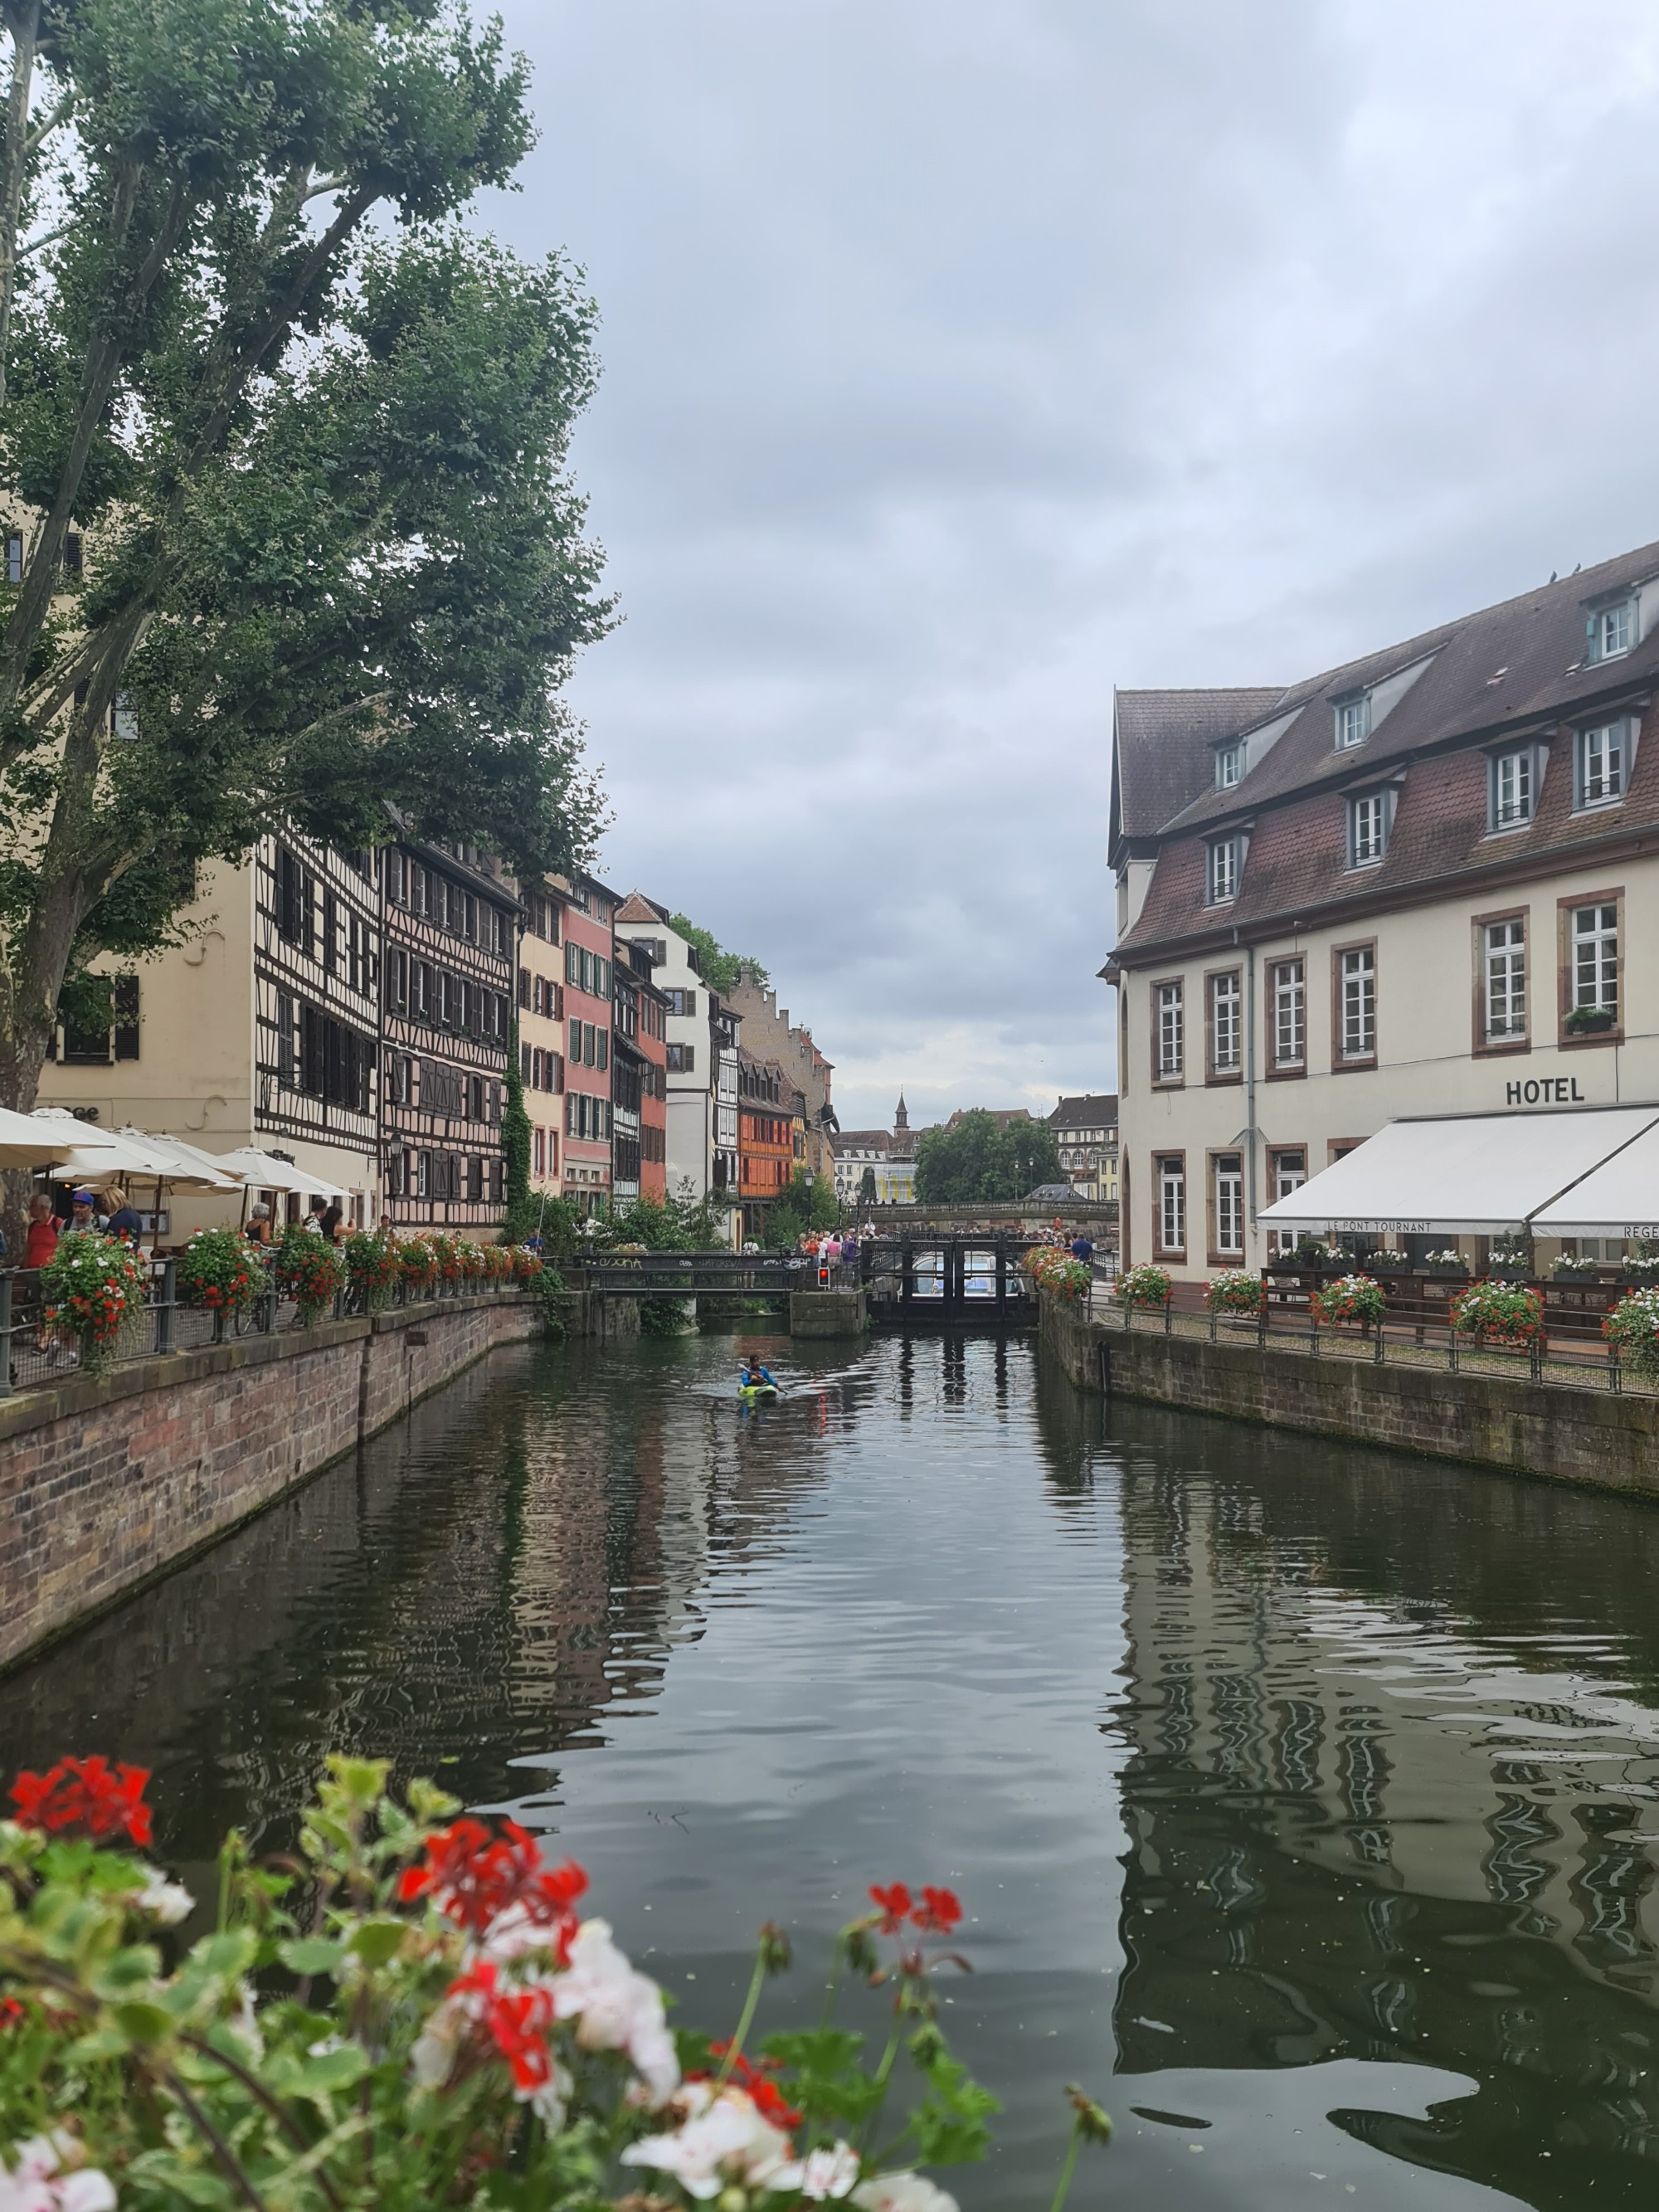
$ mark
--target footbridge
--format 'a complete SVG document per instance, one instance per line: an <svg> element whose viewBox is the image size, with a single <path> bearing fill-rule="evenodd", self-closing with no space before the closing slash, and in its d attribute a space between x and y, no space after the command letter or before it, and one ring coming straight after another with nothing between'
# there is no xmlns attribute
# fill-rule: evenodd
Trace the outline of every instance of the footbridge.
<svg viewBox="0 0 1659 2212"><path fill-rule="evenodd" d="M872 1317L883 1322L913 1324L935 1321L1016 1326L1036 1322L1036 1297L1021 1265L1025 1252L1037 1238L1024 1233L965 1231L945 1233L921 1230L860 1243L859 1268Z"/></svg>

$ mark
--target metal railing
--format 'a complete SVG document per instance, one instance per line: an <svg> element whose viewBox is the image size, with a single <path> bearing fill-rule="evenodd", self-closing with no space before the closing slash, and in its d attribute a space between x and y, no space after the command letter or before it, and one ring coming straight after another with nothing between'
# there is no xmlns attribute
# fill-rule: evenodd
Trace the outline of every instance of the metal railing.
<svg viewBox="0 0 1659 2212"><path fill-rule="evenodd" d="M233 1313L197 1305L179 1297L175 1258L151 1261L149 1289L143 1306L128 1310L100 1364L109 1366L251 1336L270 1334L297 1325L299 1306L278 1292L270 1257L264 1259L266 1282L252 1303ZM80 1371L82 1364L77 1335L63 1322L47 1321L39 1270L0 1270L0 1396L47 1386ZM427 1286L401 1281L385 1292L373 1310L384 1311L444 1299L507 1295L520 1288L514 1281L460 1279ZM348 1283L337 1293L326 1318L339 1320L362 1316L372 1310L368 1296Z"/></svg>
<svg viewBox="0 0 1659 2212"><path fill-rule="evenodd" d="M1461 1372L1516 1376L1543 1384L1659 1395L1659 1379L1635 1371L1621 1359L1617 1343L1587 1335L1552 1334L1547 1305L1545 1327L1525 1345L1505 1345L1456 1329L1449 1321L1449 1300L1391 1303L1384 1320L1320 1323L1306 1293L1278 1292L1270 1275L1267 1297L1254 1315L1177 1310L1173 1298L1157 1307L1123 1306L1103 1283L1094 1285L1083 1307L1091 1319L1127 1334L1150 1334L1301 1352L1310 1358Z"/></svg>

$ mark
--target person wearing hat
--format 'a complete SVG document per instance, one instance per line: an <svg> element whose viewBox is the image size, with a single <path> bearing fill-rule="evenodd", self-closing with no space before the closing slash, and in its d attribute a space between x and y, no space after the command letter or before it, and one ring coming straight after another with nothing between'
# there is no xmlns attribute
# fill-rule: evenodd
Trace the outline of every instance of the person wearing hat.
<svg viewBox="0 0 1659 2212"><path fill-rule="evenodd" d="M100 1226L96 1212L96 1200L94 1193L90 1188L76 1188L72 1194L72 1211L69 1229L79 1232L94 1231Z"/></svg>

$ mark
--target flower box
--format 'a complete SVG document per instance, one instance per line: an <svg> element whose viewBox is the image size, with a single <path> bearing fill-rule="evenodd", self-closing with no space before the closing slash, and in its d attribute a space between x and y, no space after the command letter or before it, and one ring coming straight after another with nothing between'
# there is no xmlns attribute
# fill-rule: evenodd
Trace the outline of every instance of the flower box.
<svg viewBox="0 0 1659 2212"><path fill-rule="evenodd" d="M1578 1036L1607 1033L1617 1025L1618 1017L1616 1009L1600 1006L1578 1006L1569 1012L1564 1025L1567 1036Z"/></svg>

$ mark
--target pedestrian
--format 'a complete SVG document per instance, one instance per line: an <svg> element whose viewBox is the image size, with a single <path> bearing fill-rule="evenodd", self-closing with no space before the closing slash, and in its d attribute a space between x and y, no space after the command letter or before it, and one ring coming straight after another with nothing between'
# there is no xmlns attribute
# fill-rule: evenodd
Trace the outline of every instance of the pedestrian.
<svg viewBox="0 0 1659 2212"><path fill-rule="evenodd" d="M1092 1267L1094 1254L1094 1247L1085 1231L1079 1228L1070 1246L1070 1251L1073 1259L1088 1267Z"/></svg>
<svg viewBox="0 0 1659 2212"><path fill-rule="evenodd" d="M323 1234L323 1219L328 1202L320 1197L313 1197L309 1201L304 1225L307 1231L319 1235Z"/></svg>
<svg viewBox="0 0 1659 2212"><path fill-rule="evenodd" d="M142 1217L132 1206L124 1188L118 1184L110 1186L104 1194L104 1205L107 1210L106 1233L131 1243L136 1249L140 1243L142 1231Z"/></svg>
<svg viewBox="0 0 1659 2212"><path fill-rule="evenodd" d="M48 1265L54 1255L59 1235L50 1196L46 1192L36 1192L29 1200L29 1223L26 1242L23 1265L28 1268L39 1268Z"/></svg>
<svg viewBox="0 0 1659 2212"><path fill-rule="evenodd" d="M337 1199L330 1202L321 1217L320 1231L325 1241L337 1246L341 1241L344 1214L343 1206Z"/></svg>
<svg viewBox="0 0 1659 2212"><path fill-rule="evenodd" d="M96 1212L96 1199L94 1192L87 1188L79 1188L73 1193L71 1214L69 1226L71 1231L81 1233L94 1232L101 1226Z"/></svg>
<svg viewBox="0 0 1659 2212"><path fill-rule="evenodd" d="M261 1201L251 1206L245 1234L249 1242L263 1248L270 1245L272 1236L270 1208Z"/></svg>
<svg viewBox="0 0 1659 2212"><path fill-rule="evenodd" d="M859 1256L859 1243L856 1233L850 1229L842 1241L842 1261L843 1267L850 1270L856 1268Z"/></svg>

